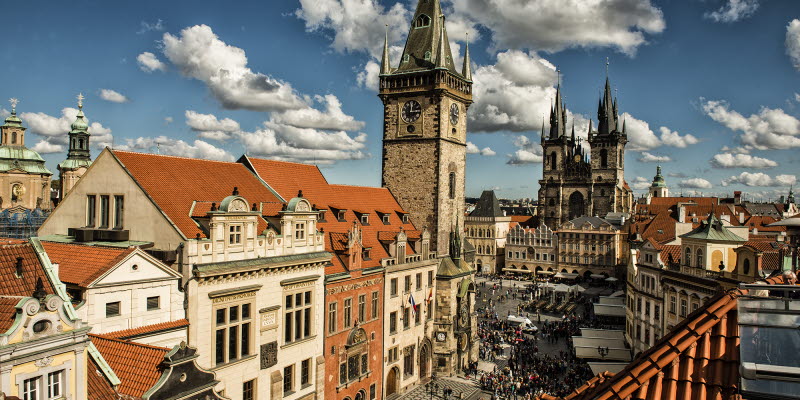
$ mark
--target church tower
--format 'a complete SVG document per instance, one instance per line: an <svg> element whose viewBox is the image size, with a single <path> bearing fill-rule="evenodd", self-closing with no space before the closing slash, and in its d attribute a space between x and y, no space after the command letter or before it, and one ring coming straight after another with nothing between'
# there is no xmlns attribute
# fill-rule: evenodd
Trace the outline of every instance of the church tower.
<svg viewBox="0 0 800 400"><path fill-rule="evenodd" d="M384 106L383 148L382 153L382 185L391 191L419 229L428 229L432 235L432 247L440 254L447 254L450 233L463 231L467 123L466 112L472 101L472 84L469 51L467 46L463 67L459 73L454 64L439 0L419 0L401 58L395 69L390 61L387 36L384 47L381 67L379 96Z"/></svg>
<svg viewBox="0 0 800 400"><path fill-rule="evenodd" d="M630 212L633 200L632 192L624 179L624 166L625 146L628 140L624 120L620 129L616 97L612 98L610 81L607 74L603 96L598 103L598 130L589 132L589 141L591 149L592 214L603 218L610 212Z"/></svg>
<svg viewBox="0 0 800 400"><path fill-rule="evenodd" d="M649 195L654 198L657 197L669 197L669 192L664 178L662 175L660 164L657 168L657 172L649 189Z"/></svg>
<svg viewBox="0 0 800 400"><path fill-rule="evenodd" d="M69 133L69 147L67 159L58 165L61 186L60 197L62 200L66 195L86 171L91 164L91 159L89 143L89 139L90 135L88 131L89 125L82 110L83 104L83 97L81 93L78 96L78 103L79 111Z"/></svg>

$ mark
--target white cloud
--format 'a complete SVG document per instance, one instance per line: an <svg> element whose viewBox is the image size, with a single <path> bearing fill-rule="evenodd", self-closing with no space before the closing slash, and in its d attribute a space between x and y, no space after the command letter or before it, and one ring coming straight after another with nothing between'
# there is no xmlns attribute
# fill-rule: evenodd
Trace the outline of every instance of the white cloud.
<svg viewBox="0 0 800 400"><path fill-rule="evenodd" d="M159 19L153 23L149 23L146 21L141 21L141 27L137 34L143 34L150 31L163 31L164 29L163 20Z"/></svg>
<svg viewBox="0 0 800 400"><path fill-rule="evenodd" d="M786 187L796 184L797 180L795 175L784 174L775 176L774 178L764 173L759 172L755 173L743 172L741 174L722 180L721 185L724 186L728 186L732 184L739 184L752 187L770 187L781 186Z"/></svg>
<svg viewBox="0 0 800 400"><path fill-rule="evenodd" d="M738 146L734 147L724 146L721 149L721 151L726 153L743 154L749 154L753 149L753 147L748 145L743 145L745 146Z"/></svg>
<svg viewBox="0 0 800 400"><path fill-rule="evenodd" d="M796 69L800 70L800 19L793 19L787 27L787 30L785 42L786 52L789 56L793 65ZM795 94L795 99L800 103L800 94Z"/></svg>
<svg viewBox="0 0 800 400"><path fill-rule="evenodd" d="M101 89L99 94L102 99L110 102L119 103L124 103L130 101L127 97L116 91L109 89Z"/></svg>
<svg viewBox="0 0 800 400"><path fill-rule="evenodd" d="M264 74L253 72L247 65L247 58L243 49L226 44L208 26L202 24L182 29L178 37L165 32L163 39L163 53L180 71L183 75L203 81L214 96L227 109L245 109L257 111L282 111L307 107L306 103L289 83L274 78Z"/></svg>
<svg viewBox="0 0 800 400"><path fill-rule="evenodd" d="M223 149L218 148L211 144L201 140L195 140L192 145L182 140L171 139L165 136L160 136L155 138L145 137L141 137L134 139L127 139L125 144L116 146L116 149L128 151L144 151L153 152L157 151L162 154L185 157L225 161L234 161L233 155Z"/></svg>
<svg viewBox="0 0 800 400"><path fill-rule="evenodd" d="M362 71L357 74L357 82L360 87L363 87L376 92L379 90L379 85L380 65L375 61L371 60L367 62Z"/></svg>
<svg viewBox="0 0 800 400"><path fill-rule="evenodd" d="M651 181L646 178L639 176L638 175L630 185L633 189L638 190L643 190L648 189L651 185Z"/></svg>
<svg viewBox="0 0 800 400"><path fill-rule="evenodd" d="M642 151L641 156L638 160L638 161L651 163L652 162L669 162L673 160L668 156L660 156L652 154L648 152L643 152Z"/></svg>
<svg viewBox="0 0 800 400"><path fill-rule="evenodd" d="M650 0L611 0L599 1L553 0L522 1L518 0L453 0L454 16L465 18L488 29L491 33L492 40L496 48L532 48L552 52L571 47L615 47L627 54L634 54L638 46L646 43L645 34L661 33L665 28L665 21L661 10L653 5Z"/></svg>
<svg viewBox="0 0 800 400"><path fill-rule="evenodd" d="M778 166L776 162L768 159L754 156L747 154L737 154L726 153L715 155L710 161L711 165L716 168L755 168L759 169L764 168L772 168Z"/></svg>
<svg viewBox="0 0 800 400"><path fill-rule="evenodd" d="M365 122L355 120L354 116L346 115L341 108L342 104L335 95L329 94L324 96L315 95L314 99L319 103L325 106L325 110L323 111L308 107L294 110L289 110L278 113L274 113L271 117L271 121L277 124L283 124L301 128L309 128L331 130L335 130L356 131L364 128Z"/></svg>
<svg viewBox="0 0 800 400"><path fill-rule="evenodd" d="M691 188L708 189L714 187L708 180L701 178L689 178L691 179L686 179L679 182L679 187L684 188Z"/></svg>
<svg viewBox="0 0 800 400"><path fill-rule="evenodd" d="M622 114L621 119L624 120L626 131L629 142L627 146L627 150L638 151L651 150L661 145L661 141L654 133L646 121L640 120L626 112Z"/></svg>
<svg viewBox="0 0 800 400"><path fill-rule="evenodd" d="M351 139L344 132L328 133L307 128L284 127L289 131L271 129L268 125L265 129L261 129L254 132L239 132L239 139L249 154L282 160L298 162L319 163L330 163L340 160L347 160L362 159L368 157L363 151L365 135L361 135L355 139ZM301 133L302 137L290 136L294 133ZM343 146L342 142L350 142L350 146ZM301 147L310 144L314 147Z"/></svg>
<svg viewBox="0 0 800 400"><path fill-rule="evenodd" d="M64 151L64 145L51 143L45 139L42 139L34 145L31 149L41 154L59 153Z"/></svg>
<svg viewBox="0 0 800 400"><path fill-rule="evenodd" d="M508 159L507 164L512 165L520 165L540 163L543 161L543 150L540 144L533 142L526 136L522 135L519 135L514 138L513 145L518 148L514 153L508 155Z"/></svg>
<svg viewBox="0 0 800 400"><path fill-rule="evenodd" d="M9 116L10 114L11 113L7 110L2 108L0 108L0 118L5 118Z"/></svg>
<svg viewBox="0 0 800 400"><path fill-rule="evenodd" d="M235 132L241 130L238 122L229 118L218 119L217 117L212 114L202 114L189 109L185 111L186 123L193 131L214 131Z"/></svg>
<svg viewBox="0 0 800 400"><path fill-rule="evenodd" d="M165 125L166 124L170 124L174 121L173 117L169 116L168 116L164 118Z"/></svg>
<svg viewBox="0 0 800 400"><path fill-rule="evenodd" d="M137 62L141 70L148 73L158 70L159 71L166 71L166 65L156 57L153 53L149 52L143 52L137 56Z"/></svg>
<svg viewBox="0 0 800 400"><path fill-rule="evenodd" d="M676 131L672 131L666 127L660 127L659 129L661 133L660 137L661 141L664 145L671 146L679 148L685 148L689 145L693 145L698 143L699 141L694 135L688 134L682 136Z"/></svg>
<svg viewBox="0 0 800 400"><path fill-rule="evenodd" d="M686 178L688 177L685 173L679 172L671 172L667 174L670 177L682 178Z"/></svg>
<svg viewBox="0 0 800 400"><path fill-rule="evenodd" d="M758 114L754 114L746 117L735 111L730 110L727 102L714 100L703 103L703 111L714 120L732 130L742 132L739 138L743 144L759 150L776 149L786 149L800 147L800 138L796 137L800 134L800 120L786 113L781 109L770 109L763 106Z"/></svg>
<svg viewBox="0 0 800 400"><path fill-rule="evenodd" d="M471 142L467 142L466 150L467 154L479 154L483 156L493 156L497 154L490 147L486 147L481 149Z"/></svg>
<svg viewBox="0 0 800 400"><path fill-rule="evenodd" d="M67 134L71 129L70 125L74 122L78 112L78 109L68 107L63 109L61 117L54 117L44 113L25 112L20 114L21 119L28 124L30 131L35 134L45 137L48 142L56 144L67 144L68 138ZM90 122L89 126L90 140L95 147L101 149L112 144L113 138L111 129L104 127L100 122Z"/></svg>
<svg viewBox="0 0 800 400"><path fill-rule="evenodd" d="M753 15L759 6L759 0L726 0L728 1L715 11L705 13L703 16L716 22L731 23L747 18Z"/></svg>

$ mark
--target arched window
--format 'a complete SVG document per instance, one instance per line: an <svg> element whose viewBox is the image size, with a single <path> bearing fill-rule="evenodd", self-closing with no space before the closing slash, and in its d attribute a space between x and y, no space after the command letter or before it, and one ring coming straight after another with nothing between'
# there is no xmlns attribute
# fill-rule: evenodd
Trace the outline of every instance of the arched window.
<svg viewBox="0 0 800 400"><path fill-rule="evenodd" d="M704 267L703 252L701 249L698 249L696 254L697 262L697 267L701 268Z"/></svg>
<svg viewBox="0 0 800 400"><path fill-rule="evenodd" d="M557 156L555 152L552 152L550 156L550 169L552 170L556 170L557 168Z"/></svg>
<svg viewBox="0 0 800 400"><path fill-rule="evenodd" d="M431 53L430 51L426 51L424 55L424 59L427 61L430 61L431 59Z"/></svg>
<svg viewBox="0 0 800 400"><path fill-rule="evenodd" d="M450 171L449 176L449 195L450 199L454 199L455 197L455 188L456 184L455 173Z"/></svg>
<svg viewBox="0 0 800 400"><path fill-rule="evenodd" d="M606 194L605 195L605 190L603 189L601 189L601 193L600 193L603 198Z"/></svg>
<svg viewBox="0 0 800 400"><path fill-rule="evenodd" d="M608 153L606 149L601 149L600 154L600 164L601 168L606 168L608 165Z"/></svg>
<svg viewBox="0 0 800 400"><path fill-rule="evenodd" d="M750 265L750 261L749 259L745 259L743 263L743 273L747 275L748 273L749 275Z"/></svg>
<svg viewBox="0 0 800 400"><path fill-rule="evenodd" d="M691 250L688 246L685 250L685 263L687 266L691 266Z"/></svg>
<svg viewBox="0 0 800 400"><path fill-rule="evenodd" d="M552 199L549 199L548 205L550 206L554 206L555 204L555 203L554 199L550 198Z"/></svg>
<svg viewBox="0 0 800 400"><path fill-rule="evenodd" d="M17 134L18 133L14 132L12 134L12 139L11 143L14 144L18 143L17 142Z"/></svg>
<svg viewBox="0 0 800 400"><path fill-rule="evenodd" d="M79 139L79 147L80 149L84 149L84 141L81 137L81 139Z"/></svg>
<svg viewBox="0 0 800 400"><path fill-rule="evenodd" d="M424 14L421 14L417 19L414 24L414 28L420 28L429 26L431 22L431 18Z"/></svg>

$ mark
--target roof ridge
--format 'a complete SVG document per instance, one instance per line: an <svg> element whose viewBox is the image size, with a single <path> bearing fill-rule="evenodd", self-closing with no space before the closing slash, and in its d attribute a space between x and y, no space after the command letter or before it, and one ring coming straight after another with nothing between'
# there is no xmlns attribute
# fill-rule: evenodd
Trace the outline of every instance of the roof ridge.
<svg viewBox="0 0 800 400"><path fill-rule="evenodd" d="M385 187L366 186L362 185L342 184L332 184L330 183L327 185L332 186L351 187L355 188L376 189L385 190L389 191L389 189Z"/></svg>
<svg viewBox="0 0 800 400"><path fill-rule="evenodd" d="M162 350L166 352L170 351L172 349L164 347L151 345L138 342L122 340L110 336L106 336L109 334L95 334L89 333L88 336L110 341L119 343L124 344L133 345L145 348L156 350Z"/></svg>
<svg viewBox="0 0 800 400"><path fill-rule="evenodd" d="M241 165L240 163L233 161L228 161L214 160L202 158L196 158L190 157L151 153L130 151L112 149L108 149L113 153L123 153L139 155L148 156L170 158L200 161L229 164L236 164Z"/></svg>
<svg viewBox="0 0 800 400"><path fill-rule="evenodd" d="M146 325L134 328L130 328L109 332L102 334L107 337L120 340L125 337L134 336L139 333L157 332L160 329L153 329L157 327L166 329L173 326L180 327L186 325L187 327L189 323L186 318ZM143 332L136 332L141 331Z"/></svg>

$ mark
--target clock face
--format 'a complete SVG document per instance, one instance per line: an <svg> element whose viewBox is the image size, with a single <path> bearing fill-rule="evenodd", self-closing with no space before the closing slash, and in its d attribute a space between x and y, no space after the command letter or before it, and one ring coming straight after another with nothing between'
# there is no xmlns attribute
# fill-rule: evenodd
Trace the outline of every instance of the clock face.
<svg viewBox="0 0 800 400"><path fill-rule="evenodd" d="M450 119L452 124L455 125L458 123L460 111L458 104L454 103L453 103L450 108Z"/></svg>
<svg viewBox="0 0 800 400"><path fill-rule="evenodd" d="M574 157L574 161L576 162L580 162L581 160L581 156L579 155L575 155Z"/></svg>
<svg viewBox="0 0 800 400"><path fill-rule="evenodd" d="M401 115L404 121L408 123L412 123L418 120L421 115L421 105L416 101L412 100L405 103L402 109L402 113Z"/></svg>
<svg viewBox="0 0 800 400"><path fill-rule="evenodd" d="M438 332L436 336L437 340L441 342L445 341L446 337L446 334L443 332Z"/></svg>

